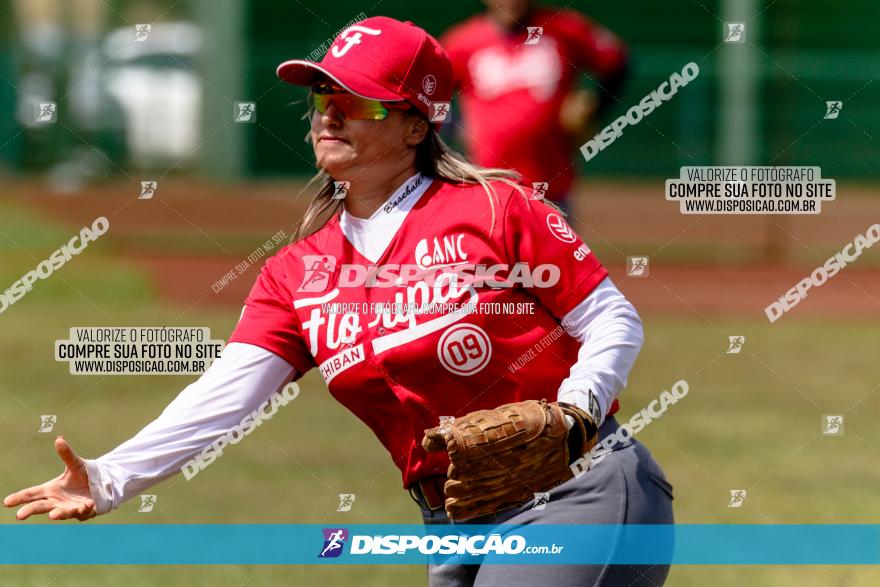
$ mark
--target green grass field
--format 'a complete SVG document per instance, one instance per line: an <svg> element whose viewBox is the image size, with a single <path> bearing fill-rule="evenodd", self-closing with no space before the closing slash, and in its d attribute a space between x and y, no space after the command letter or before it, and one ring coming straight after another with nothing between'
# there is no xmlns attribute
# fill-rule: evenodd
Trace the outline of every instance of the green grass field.
<svg viewBox="0 0 880 587"><path fill-rule="evenodd" d="M709 319L644 315L647 342L621 401L624 420L680 378L690 383L690 394L640 434L675 487L676 519L683 523L880 523L880 443L876 319L785 319L774 325L714 316ZM64 434L82 456L98 457L146 425L193 378L149 376L133 377L71 376L65 363L54 362L54 340L66 337L70 326L131 325L210 326L214 338L226 338L239 314L234 307L223 311L160 304L146 277L112 257L113 244L110 238L71 262L0 316L0 490L2 494L43 481L61 472L50 434L37 434L40 414L58 414L55 432ZM331 398L314 371L302 380L302 396L189 483L179 476L153 489L159 500L153 513L138 513L134 501L91 524L173 523L418 523L418 510L401 488L399 474L369 430ZM396 566L277 567L275 566L68 566L0 567L0 586L93 586L340 585L424 585L425 568ZM807 567L692 567L673 568L668 586L796 585L800 587L880 585L880 568L811 566ZM0 290L5 289L72 234L69 228L50 225L22 210L0 203ZM820 435L820 419L824 413L845 413L845 434L839 438ZM742 354L726 355L728 334L748 335ZM358 499L351 513L337 513L338 493L355 493ZM728 509L729 489L748 489L743 508ZM4 510L0 522L15 523L12 510Z"/></svg>

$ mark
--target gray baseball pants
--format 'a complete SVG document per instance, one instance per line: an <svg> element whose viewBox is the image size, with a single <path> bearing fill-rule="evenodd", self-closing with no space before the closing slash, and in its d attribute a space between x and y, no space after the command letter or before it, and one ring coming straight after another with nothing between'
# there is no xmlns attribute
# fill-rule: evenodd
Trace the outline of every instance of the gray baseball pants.
<svg viewBox="0 0 880 587"><path fill-rule="evenodd" d="M466 521L475 524L673 524L672 489L659 466L645 447L633 438L624 443L616 445L612 451L587 472L560 485L550 491L550 501L543 510L532 510L532 501L518 508ZM636 566L628 565L488 565L428 565L428 587L587 587L613 587L662 586L669 572L669 565ZM429 525L450 523L444 510L432 511L422 509L424 524ZM615 433L619 426L613 417L604 422L599 431L600 439Z"/></svg>

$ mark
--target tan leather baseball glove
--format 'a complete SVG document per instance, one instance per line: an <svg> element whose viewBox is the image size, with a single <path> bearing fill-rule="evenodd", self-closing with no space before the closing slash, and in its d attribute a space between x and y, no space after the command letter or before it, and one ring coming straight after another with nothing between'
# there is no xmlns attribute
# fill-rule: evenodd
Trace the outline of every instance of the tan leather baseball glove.
<svg viewBox="0 0 880 587"><path fill-rule="evenodd" d="M574 476L568 464L593 448L597 441L597 428L591 416L575 406L542 400L530 400L503 405L495 409L475 411L441 426L426 430L422 443L426 451L448 451L450 461L445 488L445 508L450 518L457 521L473 518L519 506L534 498L535 493L545 492ZM572 417L575 425L568 431L565 419L566 414Z"/></svg>

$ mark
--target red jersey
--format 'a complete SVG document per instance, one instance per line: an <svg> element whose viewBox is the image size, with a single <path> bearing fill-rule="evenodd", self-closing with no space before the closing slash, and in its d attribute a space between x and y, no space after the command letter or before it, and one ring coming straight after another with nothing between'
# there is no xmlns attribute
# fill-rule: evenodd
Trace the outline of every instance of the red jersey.
<svg viewBox="0 0 880 587"><path fill-rule="evenodd" d="M385 251L375 263L367 260L347 239L336 216L316 233L283 249L267 261L246 302L245 310L229 341L257 345L280 356L295 367L298 376L318 366L331 394L371 428L402 472L405 487L429 475L445 474L449 463L446 453L427 453L420 447L424 430L438 425L441 416L461 416L473 411L529 399L555 400L559 386L577 359L580 343L561 330L560 318L582 301L608 273L556 211L539 200L529 199L503 183L495 182L494 207L482 186L453 184L435 178L408 213ZM498 280L477 281L481 266ZM400 277L414 267L423 274L409 281ZM373 275L371 287L363 285L363 272ZM524 276L530 272L536 286L529 287ZM390 200L383 213L394 208Z"/></svg>
<svg viewBox="0 0 880 587"><path fill-rule="evenodd" d="M571 90L578 74L591 72L601 78L622 66L626 59L625 45L614 35L573 10L535 9L523 24L533 29L522 28L511 32L503 30L489 15L477 15L449 31L439 40L452 61L464 123L463 136L470 158L481 166L513 168L522 174L526 183L549 182L548 197L555 200L564 197L573 183L575 169L572 159L573 146L561 126L559 116L561 104Z"/></svg>

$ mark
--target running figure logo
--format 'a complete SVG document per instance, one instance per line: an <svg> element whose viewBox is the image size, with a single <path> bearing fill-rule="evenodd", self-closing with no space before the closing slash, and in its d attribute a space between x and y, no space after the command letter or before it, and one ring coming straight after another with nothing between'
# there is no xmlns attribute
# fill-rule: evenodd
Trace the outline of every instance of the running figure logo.
<svg viewBox="0 0 880 587"><path fill-rule="evenodd" d="M155 505L157 500L156 495L151 495L147 494L145 495L141 495L141 502L140 506L138 510L139 513L148 513L152 511Z"/></svg>
<svg viewBox="0 0 880 587"><path fill-rule="evenodd" d="M837 119L842 108L842 101L826 101L826 113L823 119Z"/></svg>
<svg viewBox="0 0 880 587"><path fill-rule="evenodd" d="M42 123L52 123L56 121L57 109L57 104L54 102L41 102L36 105L35 122Z"/></svg>
<svg viewBox="0 0 880 587"><path fill-rule="evenodd" d="M157 181L141 181L141 191L138 199L151 199L153 196L158 186Z"/></svg>
<svg viewBox="0 0 880 587"><path fill-rule="evenodd" d="M52 431L57 420L57 415L41 415L41 423L38 432L43 433L47 433Z"/></svg>
<svg viewBox="0 0 880 587"><path fill-rule="evenodd" d="M533 45L537 44L540 40L543 33L543 27L527 27L527 37L523 44L528 45Z"/></svg>
<svg viewBox="0 0 880 587"><path fill-rule="evenodd" d="M235 102L235 116L234 121L237 123L256 123L256 104L253 102Z"/></svg>
<svg viewBox="0 0 880 587"><path fill-rule="evenodd" d="M334 181L334 191L330 199L337 200L341 200L345 198L350 187L350 182L346 181Z"/></svg>
<svg viewBox="0 0 880 587"><path fill-rule="evenodd" d="M338 557L342 554L344 544L349 535L348 530L341 528L326 528L322 530L324 538L322 551L319 553L318 558L334 558Z"/></svg>
<svg viewBox="0 0 880 587"><path fill-rule="evenodd" d="M441 434L445 434L451 431L451 427L455 420L455 416L439 416L439 431Z"/></svg>
<svg viewBox="0 0 880 587"><path fill-rule="evenodd" d="M740 353L744 344L745 340L745 336L729 336L729 347L726 354L736 354Z"/></svg>
<svg viewBox="0 0 880 587"><path fill-rule="evenodd" d="M148 36L151 30L151 24L135 24L135 42L145 42L148 38Z"/></svg>
<svg viewBox="0 0 880 587"><path fill-rule="evenodd" d="M344 512L351 511L354 502L356 498L355 494L339 494L340 502L336 512Z"/></svg>
<svg viewBox="0 0 880 587"><path fill-rule="evenodd" d="M727 33L724 42L729 43L742 43L745 39L745 23L726 23Z"/></svg>
<svg viewBox="0 0 880 587"><path fill-rule="evenodd" d="M531 198L533 200L543 200L546 196L547 191L549 188L549 182L532 182L533 192Z"/></svg>
<svg viewBox="0 0 880 587"><path fill-rule="evenodd" d="M747 490L743 490L731 489L730 492L730 501L728 505L729 508L740 508L743 504L747 494Z"/></svg>
<svg viewBox="0 0 880 587"><path fill-rule="evenodd" d="M626 273L628 277L647 277L649 274L649 258L640 256L631 256L627 258L627 269Z"/></svg>
<svg viewBox="0 0 880 587"><path fill-rule="evenodd" d="M445 122L450 112L451 102L431 102L431 122Z"/></svg>
<svg viewBox="0 0 880 587"><path fill-rule="evenodd" d="M839 436L843 434L844 420L844 416L839 414L827 414L823 416L823 430L821 434L831 436Z"/></svg>
<svg viewBox="0 0 880 587"><path fill-rule="evenodd" d="M341 350L344 350L352 347L357 337L353 333L349 333L340 335Z"/></svg>
<svg viewBox="0 0 880 587"><path fill-rule="evenodd" d="M550 496L549 492L539 492L534 494L534 506L530 509L537 510L544 510L549 502L550 500Z"/></svg>
<svg viewBox="0 0 880 587"><path fill-rule="evenodd" d="M322 292L326 290L329 283L330 278L336 267L336 257L332 255L303 255L303 261L305 268L305 272L302 283L297 291L300 292Z"/></svg>

